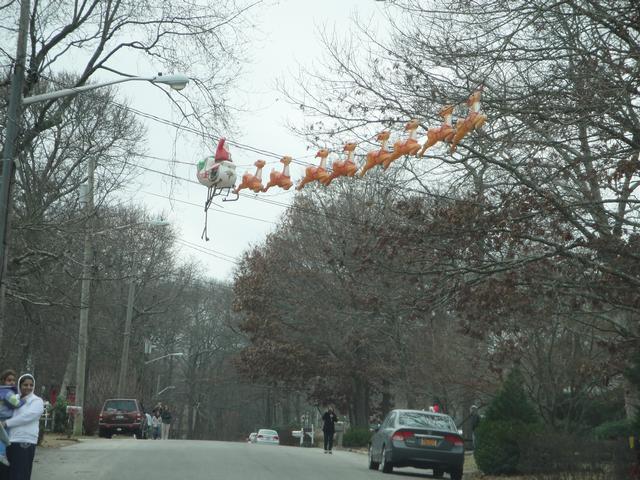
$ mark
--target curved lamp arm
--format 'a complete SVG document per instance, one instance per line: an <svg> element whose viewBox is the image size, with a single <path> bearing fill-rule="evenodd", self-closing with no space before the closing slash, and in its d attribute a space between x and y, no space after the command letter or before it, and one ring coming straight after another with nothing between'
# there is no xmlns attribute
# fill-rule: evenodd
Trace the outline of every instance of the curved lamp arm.
<svg viewBox="0 0 640 480"><path fill-rule="evenodd" d="M70 88L24 98L22 102L25 105L56 99L111 85L132 81L147 81L156 84L164 84L168 85L175 90L182 90L188 84L189 79L186 75L180 74L173 74L171 75L159 75L148 77L127 77L97 84L93 84Z"/></svg>

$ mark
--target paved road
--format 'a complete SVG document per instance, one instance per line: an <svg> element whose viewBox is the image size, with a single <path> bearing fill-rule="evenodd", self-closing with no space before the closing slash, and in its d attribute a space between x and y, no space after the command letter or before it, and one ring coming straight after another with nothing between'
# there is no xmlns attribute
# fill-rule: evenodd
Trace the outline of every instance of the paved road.
<svg viewBox="0 0 640 480"><path fill-rule="evenodd" d="M203 441L144 441L129 439L96 439L57 449L41 449L37 451L32 480L201 480L350 480L432 478L429 471L402 469L391 475L367 470L366 455L343 451L335 451L333 455L325 455L321 449L278 446L266 446L242 443Z"/></svg>

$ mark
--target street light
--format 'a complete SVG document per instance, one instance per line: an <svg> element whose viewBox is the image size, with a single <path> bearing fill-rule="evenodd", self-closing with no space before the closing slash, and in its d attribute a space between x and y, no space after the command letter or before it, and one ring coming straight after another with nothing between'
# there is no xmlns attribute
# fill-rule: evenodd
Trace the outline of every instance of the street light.
<svg viewBox="0 0 640 480"><path fill-rule="evenodd" d="M172 353L161 356L148 361L144 361L145 365L149 364L162 359L165 358L173 356L184 356L184 353L180 352L176 352L178 353Z"/></svg>
<svg viewBox="0 0 640 480"><path fill-rule="evenodd" d="M156 393L156 398L157 398L163 393L168 390L173 389L177 388L176 387L172 385L173 386L168 386L161 390Z"/></svg>
<svg viewBox="0 0 640 480"><path fill-rule="evenodd" d="M94 232L91 232L91 235L94 236L115 231L127 229L138 226L149 226L153 227L158 226L167 226L171 224L169 221L159 219L157 220L152 220L140 222L137 222L129 224L112 227L102 230Z"/></svg>
<svg viewBox="0 0 640 480"><path fill-rule="evenodd" d="M131 81L147 81L156 84L163 84L168 85L173 89L177 91L182 90L188 84L189 79L186 75L180 74L172 74L168 75L158 74L159 75L143 77L133 76L105 82L74 87L24 98L22 102L24 106L39 102L51 100L73 95L103 87Z"/></svg>

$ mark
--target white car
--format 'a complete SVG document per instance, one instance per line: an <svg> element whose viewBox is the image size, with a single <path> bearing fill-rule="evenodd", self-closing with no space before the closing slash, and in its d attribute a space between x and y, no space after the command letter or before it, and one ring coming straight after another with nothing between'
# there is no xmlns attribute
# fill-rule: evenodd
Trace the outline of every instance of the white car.
<svg viewBox="0 0 640 480"><path fill-rule="evenodd" d="M256 440L255 438L255 443L260 444L264 444L279 445L279 436L276 430L260 429L257 433Z"/></svg>
<svg viewBox="0 0 640 480"><path fill-rule="evenodd" d="M257 433L255 432L251 432L248 438L248 442L251 443L255 443L256 437L257 437Z"/></svg>

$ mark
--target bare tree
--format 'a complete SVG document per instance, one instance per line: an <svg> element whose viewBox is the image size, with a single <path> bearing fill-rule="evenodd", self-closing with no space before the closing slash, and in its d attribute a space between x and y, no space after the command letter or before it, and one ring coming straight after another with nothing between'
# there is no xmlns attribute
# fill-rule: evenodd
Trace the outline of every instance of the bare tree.
<svg viewBox="0 0 640 480"><path fill-rule="evenodd" d="M452 155L447 144L428 151L427 160L407 160L407 175L414 175L413 187L432 197L435 181L463 187L482 208L475 210L485 234L477 240L482 252L470 271L468 262L456 262L471 285L532 263L567 262L566 273L582 270L584 274L564 277L561 291L598 340L611 346L613 371L622 372L639 339L636 294L639 280L639 260L636 254L640 176L638 116L638 12L633 2L567 0L551 4L542 1L502 2L430 1L408 0L388 2L390 36L379 35L366 24L356 23L354 37L342 42L326 33L328 61L321 69L300 79L306 95L299 105L314 118L300 133L320 141L343 132L361 139L370 139L375 126L398 126L409 118L423 118L425 128L440 122L436 114L444 104L453 104L458 119L466 115L465 98L473 91L482 87L483 105L490 122L480 133L469 135ZM629 389L627 405L637 404L637 393ZM291 93L292 100L304 97Z"/></svg>

